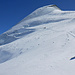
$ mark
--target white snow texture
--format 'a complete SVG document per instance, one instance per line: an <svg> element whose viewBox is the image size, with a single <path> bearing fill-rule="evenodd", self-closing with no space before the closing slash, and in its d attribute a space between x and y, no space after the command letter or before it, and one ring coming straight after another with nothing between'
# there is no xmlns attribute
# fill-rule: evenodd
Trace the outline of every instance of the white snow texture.
<svg viewBox="0 0 75 75"><path fill-rule="evenodd" d="M63 11L59 9L56 5L49 5L47 6L46 6L39 8L25 18L9 30L4 33L0 35L0 75L75 75L75 11Z"/></svg>

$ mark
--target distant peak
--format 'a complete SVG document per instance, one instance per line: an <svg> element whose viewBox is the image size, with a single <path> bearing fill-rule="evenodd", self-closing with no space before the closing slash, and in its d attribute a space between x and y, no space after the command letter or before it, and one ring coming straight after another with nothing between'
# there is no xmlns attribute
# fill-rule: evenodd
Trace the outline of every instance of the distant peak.
<svg viewBox="0 0 75 75"><path fill-rule="evenodd" d="M61 9L56 5L48 5L41 7L37 9L28 16L34 16L43 15L53 12L54 10L58 10L61 11Z"/></svg>
<svg viewBox="0 0 75 75"><path fill-rule="evenodd" d="M57 5L53 4L54 5L49 5L43 7L51 7L61 10Z"/></svg>
<svg viewBox="0 0 75 75"><path fill-rule="evenodd" d="M19 22L22 22L29 19L40 16L45 15L51 13L53 13L54 10L58 10L61 11L61 10L58 6L53 4L54 5L48 5L41 7L37 9L29 15Z"/></svg>
<svg viewBox="0 0 75 75"><path fill-rule="evenodd" d="M51 5L48 5L48 7L57 7L57 5L53 5L55 4Z"/></svg>

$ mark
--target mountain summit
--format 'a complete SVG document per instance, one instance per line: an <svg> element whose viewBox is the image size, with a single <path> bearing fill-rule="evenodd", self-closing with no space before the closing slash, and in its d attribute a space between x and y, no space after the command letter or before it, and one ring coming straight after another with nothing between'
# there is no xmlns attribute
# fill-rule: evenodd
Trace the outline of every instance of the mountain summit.
<svg viewBox="0 0 75 75"><path fill-rule="evenodd" d="M49 6L44 6L40 8L36 9L36 10L26 17L13 27L11 29L0 35L0 75L35 75L75 75L75 40L75 11L63 11L59 9L56 5L47 5Z"/></svg>
<svg viewBox="0 0 75 75"><path fill-rule="evenodd" d="M0 35L0 45L4 45L4 44L7 44L20 38L20 37L22 37L30 33L31 33L35 31L35 29L31 29L29 27L34 27L34 26L38 26L39 25L50 22L50 20L44 20L46 18L42 16L45 16L49 14L52 15L52 14L55 14L55 11L60 11L60 9L56 5L48 5L48 6L45 6L37 9L38 9L31 13L30 15L25 18L16 25L6 32L4 34ZM41 19L40 17L42 17ZM42 19L43 19L43 22ZM37 19L36 18L37 18ZM44 18L44 19L43 19Z"/></svg>

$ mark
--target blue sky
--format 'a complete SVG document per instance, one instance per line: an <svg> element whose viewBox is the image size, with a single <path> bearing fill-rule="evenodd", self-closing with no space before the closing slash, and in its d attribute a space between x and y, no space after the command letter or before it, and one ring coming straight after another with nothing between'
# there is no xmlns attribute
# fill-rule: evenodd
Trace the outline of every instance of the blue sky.
<svg viewBox="0 0 75 75"><path fill-rule="evenodd" d="M20 21L25 17L35 10L36 9L43 6L52 4L56 4L60 9L64 10L68 10L73 11L71 10L75 11L75 0L0 0L0 34L1 34L9 29Z"/></svg>

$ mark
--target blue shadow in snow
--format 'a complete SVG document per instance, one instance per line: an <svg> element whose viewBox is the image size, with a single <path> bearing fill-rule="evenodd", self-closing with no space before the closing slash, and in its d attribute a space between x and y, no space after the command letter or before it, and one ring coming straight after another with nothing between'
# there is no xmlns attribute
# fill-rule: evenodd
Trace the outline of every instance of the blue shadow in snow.
<svg viewBox="0 0 75 75"><path fill-rule="evenodd" d="M0 51L0 63L2 63L10 59L11 59L12 55L10 52L4 51Z"/></svg>
<svg viewBox="0 0 75 75"><path fill-rule="evenodd" d="M39 20L31 22L30 24L29 22L29 27L32 27L37 26L42 24L46 24L51 23L63 21L69 19L67 18L68 19L64 19L52 20L48 20L43 22Z"/></svg>
<svg viewBox="0 0 75 75"><path fill-rule="evenodd" d="M35 32L35 29L19 29L21 30L16 30L12 32L7 33L6 35L6 33L1 35L0 34L0 39L4 41L2 42L0 42L0 45L2 45L10 43L20 38L17 37L22 37L27 35L33 32ZM19 33L20 33L20 34L19 35ZM11 35L12 35L12 36L11 37Z"/></svg>
<svg viewBox="0 0 75 75"><path fill-rule="evenodd" d="M14 35L17 37L24 36L29 34L35 31L35 29L25 29L25 31L24 31L20 34Z"/></svg>

